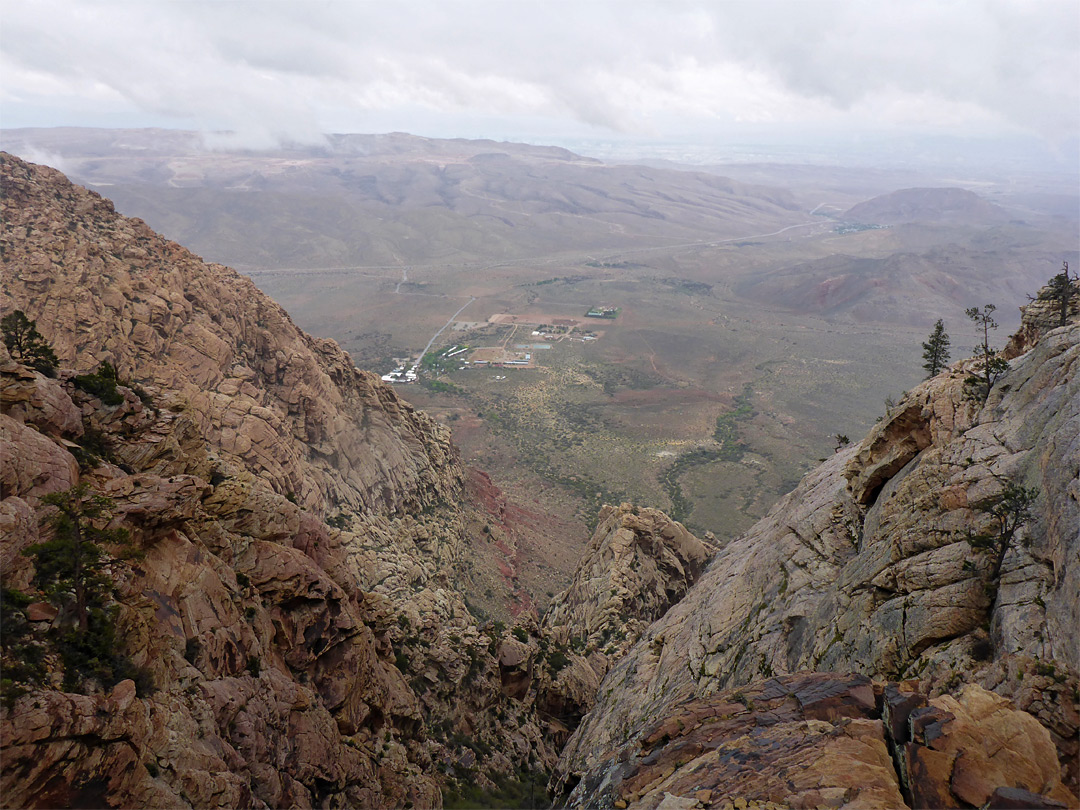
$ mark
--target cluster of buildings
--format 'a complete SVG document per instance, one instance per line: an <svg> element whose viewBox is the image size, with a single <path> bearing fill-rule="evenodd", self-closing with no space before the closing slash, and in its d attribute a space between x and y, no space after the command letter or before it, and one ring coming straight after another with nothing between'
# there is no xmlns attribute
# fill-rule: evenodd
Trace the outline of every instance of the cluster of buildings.
<svg viewBox="0 0 1080 810"><path fill-rule="evenodd" d="M382 375L381 379L386 382L398 384L404 384L417 382L418 376L418 370L419 363L415 363L407 368L403 365L396 368L388 374Z"/></svg>
<svg viewBox="0 0 1080 810"><path fill-rule="evenodd" d="M519 367L534 368L532 351L552 348L551 343L516 344L513 352L504 346L499 347L486 347L474 349L466 345L456 344L410 363L406 360L398 360L401 364L391 372L380 377L383 381L396 384L408 384L418 382L420 365L437 376L456 367L459 371L472 367ZM596 332L584 331L584 322L567 318L551 318L542 315L549 323L532 322L536 328L531 330L531 337L552 341L569 340L583 343L596 340L599 336ZM615 307L600 306L591 308L586 317L613 319L617 317L619 309ZM530 323L522 316L497 315L491 319L491 323ZM471 360L466 360L467 352L472 352Z"/></svg>
<svg viewBox="0 0 1080 810"><path fill-rule="evenodd" d="M619 312L619 308L612 306L594 306L586 312L585 317L609 319L615 319Z"/></svg>

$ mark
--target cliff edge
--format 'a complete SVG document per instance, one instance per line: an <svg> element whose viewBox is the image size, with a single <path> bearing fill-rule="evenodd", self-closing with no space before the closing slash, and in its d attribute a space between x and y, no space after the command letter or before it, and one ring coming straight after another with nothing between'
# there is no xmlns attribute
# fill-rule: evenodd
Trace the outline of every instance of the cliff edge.
<svg viewBox="0 0 1080 810"><path fill-rule="evenodd" d="M618 801L626 762L653 750L651 762L663 756L650 732L656 720L695 702L731 702L732 689L809 671L862 674L879 682L901 683L926 699L967 687L992 690L1036 718L1057 747L1062 780L1075 798L1078 714L1076 692L1080 650L1080 531L1080 321L1074 307L1066 327L1054 326L1048 301L1039 299L1026 308L1020 336L1013 342L1011 366L983 402L966 383L976 361L965 361L912 390L858 445L842 450L811 473L759 523L720 551L687 596L651 627L603 681L598 702L565 747L553 782L577 805ZM1009 496L1021 488L1035 499L1012 515ZM871 692L865 719L882 718ZM860 806L855 788L838 806ZM1037 794L1047 785L1029 785Z"/></svg>

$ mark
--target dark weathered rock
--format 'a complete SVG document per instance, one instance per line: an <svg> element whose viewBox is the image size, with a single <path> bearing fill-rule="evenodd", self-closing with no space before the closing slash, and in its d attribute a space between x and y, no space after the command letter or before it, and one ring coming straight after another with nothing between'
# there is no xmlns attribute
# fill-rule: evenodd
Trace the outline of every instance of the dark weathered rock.
<svg viewBox="0 0 1080 810"><path fill-rule="evenodd" d="M998 787L991 796L987 806L987 810L1058 810L1068 807L1064 803L1050 799L1046 797L1021 788Z"/></svg>
<svg viewBox="0 0 1080 810"><path fill-rule="evenodd" d="M580 775L563 772L557 786L566 791L568 804L577 807L729 807L769 802L785 807L875 807L958 808L984 805L1000 786L1036 789L1050 801L1076 802L1061 782L1050 736L1032 716L1012 708L1006 700L971 684L958 695L929 698L924 694L899 691L896 684L874 685L866 676L810 673L776 677L707 697L676 703L662 719L646 721L633 731L629 740L614 750L599 752L598 766ZM895 706L925 705L910 712L910 742L898 742L895 727L883 725L875 692L894 705L893 723L899 723Z"/></svg>
<svg viewBox="0 0 1080 810"><path fill-rule="evenodd" d="M709 807L758 806L765 803L794 808L827 806L902 807L903 801L878 718L870 679L857 675L804 674L776 678L706 698L680 703L665 717L643 727L635 743L628 744L606 769L587 774L568 799L573 806L655 808L661 806Z"/></svg>
<svg viewBox="0 0 1080 810"><path fill-rule="evenodd" d="M896 685L890 684L884 689L883 698L882 718L887 732L893 744L901 744L909 742L911 738L908 722L913 711L927 705L927 698L920 693L902 692Z"/></svg>

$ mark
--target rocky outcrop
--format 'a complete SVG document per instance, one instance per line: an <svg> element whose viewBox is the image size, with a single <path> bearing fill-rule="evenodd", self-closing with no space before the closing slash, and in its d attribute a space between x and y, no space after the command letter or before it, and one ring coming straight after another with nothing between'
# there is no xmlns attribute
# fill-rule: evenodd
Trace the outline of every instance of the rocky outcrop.
<svg viewBox="0 0 1080 810"><path fill-rule="evenodd" d="M682 526L658 510L623 504L618 507L604 506L598 518L598 525L568 588L553 598L541 625L548 635L566 644L575 633L587 647L603 651L607 656L615 656L631 646L644 629L682 598L701 574L712 550Z"/></svg>
<svg viewBox="0 0 1080 810"><path fill-rule="evenodd" d="M1047 803L1022 806L1069 807L1076 799L1062 784L1049 734L1032 716L1008 707L1009 702L973 684L957 694L933 698L859 675L810 673L775 677L739 689L676 703L662 719L655 719L605 767L590 771L569 796L572 806L628 808L843 808L911 807L916 808L983 807L991 798L1022 794Z"/></svg>
<svg viewBox="0 0 1080 810"><path fill-rule="evenodd" d="M168 392L163 406L188 409L203 436L218 452L268 481L274 490L323 515L340 508L355 512L390 513L426 507L460 492L461 474L446 430L402 402L372 374L357 370L336 343L304 335L281 308L260 293L250 280L225 267L205 263L180 246L157 235L140 220L118 216L109 200L68 182L59 172L1 155L3 233L0 239L4 265L2 309L23 309L51 343L64 366L87 372L109 360L124 378Z"/></svg>
<svg viewBox="0 0 1080 810"><path fill-rule="evenodd" d="M1010 339L1003 353L1004 357L1010 360L1019 356L1038 343L1043 334L1061 326L1061 303L1049 286L1044 288L1022 308L1023 314L1021 327ZM1075 322L1080 319L1080 280L1069 274L1067 263L1062 271L1071 281L1073 292L1069 299L1066 315L1067 322Z"/></svg>
<svg viewBox="0 0 1080 810"><path fill-rule="evenodd" d="M595 703L598 687L604 676L650 625L684 597L704 569L713 549L659 510L624 505L602 507L597 527L567 589L554 597L539 630L549 648L568 652L569 665L557 673L541 691L540 702L543 715L558 717L571 730Z"/></svg>
<svg viewBox="0 0 1080 810"><path fill-rule="evenodd" d="M897 761L900 783L913 808L984 807L994 795L1018 789L1064 807L1076 805L1076 796L1062 784L1055 748L1047 730L1031 715L1015 709L1010 701L970 683L955 696L946 694L928 700L920 693L905 693L891 686L885 688L883 700L888 727L887 740Z"/></svg>
<svg viewBox="0 0 1080 810"><path fill-rule="evenodd" d="M0 788L9 806L279 807L286 806L436 807L443 787L459 777L482 787L501 774L550 768L556 759L531 709L502 692L493 635L481 631L455 584L469 543L467 507L460 504L462 474L446 430L412 409L372 375L356 370L336 344L308 337L247 281L226 268L207 264L53 171L4 156L0 162L3 185L3 309L24 309L56 349L63 366L52 380L0 354L1 453L0 548L4 592L4 698L0 713ZM129 548L111 550L109 607L114 613L117 650L133 677L113 683L83 672L56 644L72 618L35 591L33 560L21 552L50 536L41 497L80 484L109 501L102 523L128 533ZM107 359L117 370L116 381L88 374ZM37 674L23 672L27 650L41 663Z"/></svg>
<svg viewBox="0 0 1080 810"><path fill-rule="evenodd" d="M641 739L652 718L667 716L674 706L769 676L806 670L856 672L884 678L916 678L929 693L977 682L1032 709L1056 742L1068 785L1076 791L1078 609L1080 532L1080 323L1043 330L1037 343L1016 357L983 406L964 392L969 363L963 363L914 389L859 445L840 452L811 473L756 526L720 551L690 593L653 626L605 678L598 702L564 750L556 778L567 782L606 770L623 747ZM1027 518L1014 522L998 508L1008 484L1038 492ZM1027 695L1030 676L1049 676L1037 698Z"/></svg>
<svg viewBox="0 0 1080 810"><path fill-rule="evenodd" d="M626 504L602 507L597 526L569 587L554 597L540 624L526 617L500 639L497 651L503 693L534 706L550 745L557 751L596 701L597 691L605 674L637 640L643 631L685 595L703 570L712 549L661 511Z"/></svg>
<svg viewBox="0 0 1080 810"><path fill-rule="evenodd" d="M50 470L34 448L49 446L68 477L48 480L51 492L80 481L110 500L108 520L127 531L137 555L110 566L119 637L139 676L139 686L127 679L102 692L90 681L88 695L56 690L67 667L50 650L49 627L62 628L63 613L25 609L33 642L46 653L46 688L7 695L0 722L4 765L0 783L9 806L276 806L331 801L367 806L438 803L439 785L422 767L425 760L414 733L422 723L421 705L396 667L378 649L388 643L370 628L375 611L360 588L345 589L294 544L329 532L255 476L217 459L213 475L199 476L212 463L203 443L187 441L196 428L188 416L150 410L128 389L120 405L109 406L68 384L38 376L32 380L43 390L13 400L11 410L29 421L0 416L19 429L10 434L12 457L20 468ZM4 587L27 591L32 581L32 561L19 552L48 535L41 529L40 479L17 476L5 480ZM79 424L108 441L108 461L62 439L63 415L73 408L85 417ZM4 366L24 392L30 383L25 368ZM392 747L401 752L396 760L380 762L382 752ZM151 435L154 453L144 447L143 433ZM48 403L48 407L27 408L26 402Z"/></svg>

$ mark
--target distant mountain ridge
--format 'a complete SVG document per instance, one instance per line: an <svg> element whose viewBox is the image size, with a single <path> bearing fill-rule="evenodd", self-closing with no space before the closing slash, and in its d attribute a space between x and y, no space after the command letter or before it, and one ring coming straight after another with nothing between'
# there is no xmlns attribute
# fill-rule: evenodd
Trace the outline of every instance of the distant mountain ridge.
<svg viewBox="0 0 1080 810"><path fill-rule="evenodd" d="M1006 222L1011 219L1010 214L999 206L984 199L970 190L959 188L909 188L888 193L855 205L842 215L845 220L868 224L894 224L918 222L954 225L973 224L983 225Z"/></svg>
<svg viewBox="0 0 1080 810"><path fill-rule="evenodd" d="M106 190L120 211L143 218L158 231L217 261L240 266L294 267L485 261L526 257L553 251L645 246L673 238L696 241L782 227L798 220L800 207L788 191L739 183L712 174L605 164L558 147L466 140L436 140L405 134L328 136L324 146L294 147L263 152L207 150L197 133L153 130L60 130L4 130L3 140L11 152L48 156L79 182Z"/></svg>
<svg viewBox="0 0 1080 810"><path fill-rule="evenodd" d="M1002 301L1019 299L1041 280L1042 268L1053 267L1059 255L1047 251L1011 246L983 249L957 244L945 244L920 252L904 251L878 258L838 254L763 273L735 284L736 293L762 305L827 316L851 317L864 322L904 323L926 327L932 325L945 305L959 311L972 300Z"/></svg>

